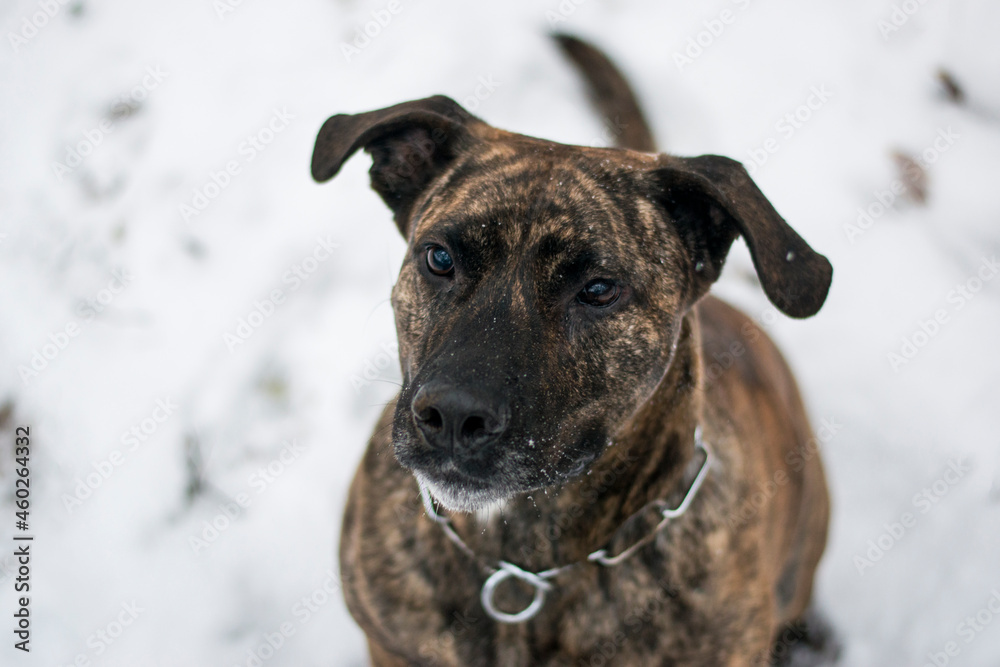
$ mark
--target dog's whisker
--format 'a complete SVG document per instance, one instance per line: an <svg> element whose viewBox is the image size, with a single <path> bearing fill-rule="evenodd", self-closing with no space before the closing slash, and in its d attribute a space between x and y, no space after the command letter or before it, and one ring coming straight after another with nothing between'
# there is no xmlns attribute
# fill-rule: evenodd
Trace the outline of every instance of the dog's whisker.
<svg viewBox="0 0 1000 667"><path fill-rule="evenodd" d="M376 378L370 381L373 382L380 382L394 385L402 388L403 384L399 381L383 378ZM387 404L393 402L391 400L385 403Z"/></svg>

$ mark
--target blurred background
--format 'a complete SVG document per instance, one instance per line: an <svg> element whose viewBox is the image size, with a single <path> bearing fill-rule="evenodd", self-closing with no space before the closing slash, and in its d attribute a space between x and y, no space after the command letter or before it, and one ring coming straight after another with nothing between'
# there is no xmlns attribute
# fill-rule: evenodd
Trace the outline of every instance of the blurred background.
<svg viewBox="0 0 1000 667"><path fill-rule="evenodd" d="M386 0L178 0L168 3L115 0L7 0L0 10L0 415L0 593L3 665L366 665L363 638L344 608L337 578L336 545L347 486L381 406L392 397L399 377L389 295L404 249L388 211L367 184L368 156L357 155L329 185L315 185L307 170L317 128L332 113L364 111L442 92L497 127L568 143L606 146L612 133L589 108L581 82L547 36L553 29L581 35L605 49L633 81L664 150L683 155L719 153L744 161L776 208L836 269L830 299L817 317L792 322L772 309L756 282L745 245L736 245L716 291L754 316L779 343L796 371L816 427L826 426L822 447L835 501L831 540L817 580L816 601L843 636L845 665L1000 665L1000 618L988 606L1000 597L1000 264L1000 4L984 0L852 0L822 4L772 0L718 0L681 6L649 0L565 0L489 2ZM32 652L12 649L14 496L13 445L17 425L32 429Z"/></svg>

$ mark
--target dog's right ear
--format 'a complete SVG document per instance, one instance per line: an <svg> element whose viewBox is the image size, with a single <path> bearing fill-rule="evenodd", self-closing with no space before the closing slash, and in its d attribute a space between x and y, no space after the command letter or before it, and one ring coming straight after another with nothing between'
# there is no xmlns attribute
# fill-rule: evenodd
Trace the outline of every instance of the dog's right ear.
<svg viewBox="0 0 1000 667"><path fill-rule="evenodd" d="M396 223L403 235L407 237L409 216L413 203L434 177L450 164L461 149L474 141L473 126L485 124L447 96L434 97L403 103L383 109L354 115L341 114L330 117L320 129L313 153L311 169L313 178L320 183L332 178L350 156L362 147L373 156L373 163L370 172L372 186L394 213Z"/></svg>
<svg viewBox="0 0 1000 667"><path fill-rule="evenodd" d="M832 267L827 258L813 250L781 217L759 189L739 162L721 156L706 155L692 158L662 156L663 166L654 172L660 199L671 215L697 266L694 284L694 297L699 299L719 276L731 245L738 234L744 236L764 292L774 305L790 317L803 318L813 316L825 302L832 279Z"/></svg>

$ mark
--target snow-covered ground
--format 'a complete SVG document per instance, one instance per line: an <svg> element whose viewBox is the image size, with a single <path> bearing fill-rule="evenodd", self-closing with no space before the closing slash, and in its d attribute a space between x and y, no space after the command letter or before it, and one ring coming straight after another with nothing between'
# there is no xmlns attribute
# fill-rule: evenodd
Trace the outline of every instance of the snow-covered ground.
<svg viewBox="0 0 1000 667"><path fill-rule="evenodd" d="M1000 270L994 263L1000 251L1000 4L986 0L846 0L835 3L747 0L676 4L634 0L452 1L69 0L8 0L0 10L0 329L0 516L2 665L363 665L364 645L337 592L335 548L347 486L380 405L391 398L398 375L388 294L404 249L386 209L367 185L368 158L357 156L331 184L317 186L307 172L315 133L328 114L372 109L436 93L449 94L498 127L570 143L600 143L605 132L586 103L579 80L545 35L553 27L583 35L605 47L631 76L665 148L679 154L721 153L754 164L754 177L782 214L836 269L830 298L818 317L799 322L776 316L755 284L745 246L737 245L717 290L763 321L795 367L817 427L825 421L832 436L822 445L836 505L830 543L818 580L817 599L845 639L844 665L1000 665L1000 587ZM13 650L13 441L18 424L31 428L32 638L30 656ZM927 203L900 194L896 151L925 162ZM948 70L966 94L963 105L948 100L936 73ZM369 22L374 37L352 44Z"/></svg>

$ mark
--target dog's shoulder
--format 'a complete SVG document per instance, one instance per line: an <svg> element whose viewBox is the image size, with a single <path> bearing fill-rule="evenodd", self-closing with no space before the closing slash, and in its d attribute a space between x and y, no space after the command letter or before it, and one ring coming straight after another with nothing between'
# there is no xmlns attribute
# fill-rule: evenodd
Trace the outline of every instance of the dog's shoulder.
<svg viewBox="0 0 1000 667"><path fill-rule="evenodd" d="M710 391L714 388L733 390L735 384L745 391L773 391L786 408L797 407L800 399L791 368L767 332L765 326L722 300L709 295L698 303L697 308L700 326L702 355L706 388Z"/></svg>

